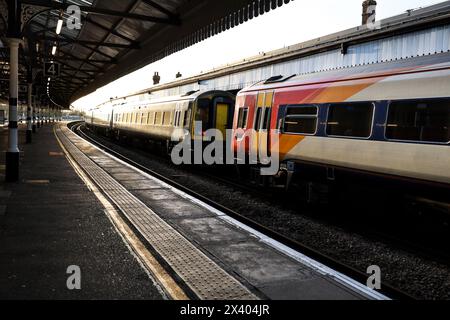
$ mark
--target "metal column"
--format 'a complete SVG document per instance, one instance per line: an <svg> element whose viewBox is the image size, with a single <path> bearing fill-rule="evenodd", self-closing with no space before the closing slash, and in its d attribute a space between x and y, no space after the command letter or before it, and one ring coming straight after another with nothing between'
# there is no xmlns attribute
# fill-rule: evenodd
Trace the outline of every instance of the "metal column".
<svg viewBox="0 0 450 320"><path fill-rule="evenodd" d="M9 39L10 57L10 87L9 110L9 130L8 149L6 153L6 165L5 178L7 182L16 182L19 178L19 168L20 152L18 146L18 117L17 113L18 97L18 90L19 54L19 47L21 40L21 5L19 0L10 0L7 2L8 6L8 31L7 38Z"/></svg>
<svg viewBox="0 0 450 320"><path fill-rule="evenodd" d="M33 113L32 108L33 110L32 101L32 97L33 83L32 85L33 79L33 73L31 68L29 68L28 73L28 97L27 118L27 124L26 139L26 143L29 143L28 144L32 142L32 134L33 130L32 115Z"/></svg>
<svg viewBox="0 0 450 320"><path fill-rule="evenodd" d="M7 182L14 182L19 180L19 161L18 134L18 117L17 113L18 95L18 73L19 59L18 55L20 39L14 38L9 38L10 54L10 87L9 110L9 133L8 150L6 154L6 173L5 177Z"/></svg>

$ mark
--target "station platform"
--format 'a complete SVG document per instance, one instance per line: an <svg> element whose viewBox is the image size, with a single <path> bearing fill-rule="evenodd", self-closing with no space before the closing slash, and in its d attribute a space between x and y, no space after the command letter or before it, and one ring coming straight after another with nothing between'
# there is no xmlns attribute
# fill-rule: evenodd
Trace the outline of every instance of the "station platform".
<svg viewBox="0 0 450 320"><path fill-rule="evenodd" d="M82 181L66 159L55 137L52 124L45 124L33 137L33 144L25 145L25 131L20 129L21 166L20 184L4 184L4 151L1 155L0 200L0 299L163 299L163 292L156 287L152 280L117 232L104 212L104 207ZM68 266L79 266L81 273L81 290L68 290L67 281L70 276L67 272ZM7 128L0 128L1 150L6 150L7 138Z"/></svg>
<svg viewBox="0 0 450 320"><path fill-rule="evenodd" d="M213 208L100 150L70 131L65 124L47 125L35 135L33 145L24 145L21 160L21 181L16 184L0 184L0 299L150 299L255 300L259 299L312 300L345 300L384 299L387 298L249 228ZM69 276L66 271L70 265L79 266L82 274L82 290L69 290L66 283ZM3 148L5 131L1 133Z"/></svg>

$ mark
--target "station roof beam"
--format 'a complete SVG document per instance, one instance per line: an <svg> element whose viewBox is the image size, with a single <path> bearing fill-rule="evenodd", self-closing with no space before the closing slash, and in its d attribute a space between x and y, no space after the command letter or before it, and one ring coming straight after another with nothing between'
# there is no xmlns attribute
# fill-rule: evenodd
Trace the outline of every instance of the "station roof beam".
<svg viewBox="0 0 450 320"><path fill-rule="evenodd" d="M23 14L22 29L24 41L20 51L20 74L31 65L34 70L41 70L45 61L55 61L61 64L61 79L51 81L50 85L51 99L60 105L67 107L75 100L127 74L158 60L254 18L289 2L289 0L230 0L224 1L208 0L79 0L18 0ZM77 29L68 29L65 24L61 29L61 20L66 21L71 15L65 9L75 4L80 9L81 27ZM5 47L4 42L0 42L0 60L3 78L7 78L9 55ZM6 6L6 0L0 0L2 16L0 20L0 39L6 39L7 19L3 13ZM41 86L46 86L46 79L40 71L35 81L45 81ZM56 46L56 52L52 56L52 48Z"/></svg>

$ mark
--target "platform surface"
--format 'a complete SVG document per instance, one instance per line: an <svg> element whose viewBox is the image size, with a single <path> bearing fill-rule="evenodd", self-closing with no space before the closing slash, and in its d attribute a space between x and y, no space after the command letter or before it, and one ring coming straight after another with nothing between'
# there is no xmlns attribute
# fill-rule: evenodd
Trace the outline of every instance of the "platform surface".
<svg viewBox="0 0 450 320"><path fill-rule="evenodd" d="M34 140L31 145L24 145L24 132L20 130L21 168L20 182L16 184L5 184L2 176L0 182L0 280L0 299L163 299L162 295L116 231L104 212L104 208L75 172L66 159L53 133L52 125L48 124L33 136ZM67 268L72 265L80 266L81 273L81 290L69 290L66 284L68 277ZM6 150L7 130L0 127L0 142L1 150ZM2 170L4 175L4 156L2 152Z"/></svg>

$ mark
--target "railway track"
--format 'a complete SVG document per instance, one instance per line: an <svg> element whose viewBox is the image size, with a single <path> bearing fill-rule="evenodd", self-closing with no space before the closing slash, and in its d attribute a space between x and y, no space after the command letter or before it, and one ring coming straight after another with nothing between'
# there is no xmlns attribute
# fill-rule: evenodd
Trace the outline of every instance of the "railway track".
<svg viewBox="0 0 450 320"><path fill-rule="evenodd" d="M320 220L325 223L330 223L351 232L356 232L373 241L381 242L420 256L426 259L450 266L450 254L445 247L441 249L433 242L427 245L423 245L416 239L412 239L408 236L400 235L396 230L390 231L383 230L383 225L380 231L380 225L371 223L367 225L367 220L355 222L357 217L352 216L348 217L341 213L338 220L335 216L324 214L322 208L308 207L304 207L302 213L313 217ZM298 209L298 201L292 201L292 198L299 199L291 194L280 192L276 189L272 189L268 191L251 183L247 183L241 180L237 179L237 175L233 174L230 170L226 171L214 169L209 170L204 167L186 166L182 168L186 175L193 174L214 181L238 191L249 195L259 199L267 200L274 204L293 210ZM84 135L104 146L115 143L91 132L87 133L83 131ZM168 166L173 166L166 157L153 153L150 155ZM143 157L150 157L149 153L133 147L132 153L137 153ZM424 203L428 203L425 199L416 199L416 197L406 196L412 202L418 200ZM394 222L397 224L403 224L403 220ZM442 211L442 204L439 204L438 209ZM128 148L128 146L122 145L122 147ZM436 206L435 202L431 203ZM447 219L444 223L448 223ZM418 223L422 227L422 224Z"/></svg>
<svg viewBox="0 0 450 320"><path fill-rule="evenodd" d="M223 212L242 223L270 237L291 248L304 254L317 261L326 265L331 268L348 276L361 283L365 284L367 280L368 275L334 258L293 239L287 237L233 210L197 192L191 188L185 186L172 179L153 170L139 163L127 156L107 146L98 139L91 136L83 131L83 123L76 123L69 125L70 129L84 139L95 145L102 150L131 165L192 196L217 209ZM404 300L410 300L415 299L415 297L387 283L383 282L383 286L380 292L393 299ZM228 179L220 179L225 183ZM235 184L236 188L239 185Z"/></svg>

